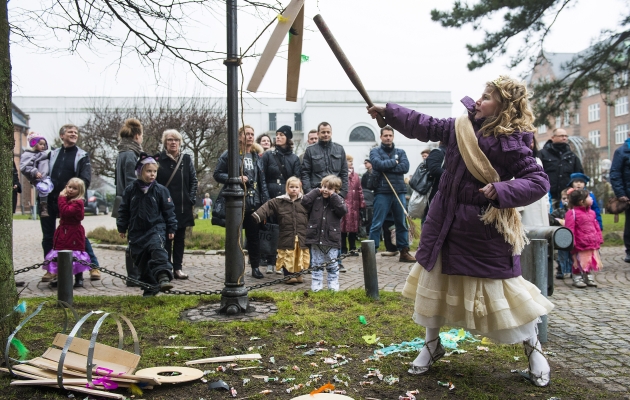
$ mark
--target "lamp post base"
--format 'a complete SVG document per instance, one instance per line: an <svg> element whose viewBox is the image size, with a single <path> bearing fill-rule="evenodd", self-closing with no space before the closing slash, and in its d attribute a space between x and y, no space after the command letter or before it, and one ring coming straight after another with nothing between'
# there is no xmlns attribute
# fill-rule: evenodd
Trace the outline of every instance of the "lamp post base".
<svg viewBox="0 0 630 400"><path fill-rule="evenodd" d="M240 313L246 313L248 309L249 304L248 291L242 286L234 288L225 287L221 294L221 303L219 313L230 315L236 315Z"/></svg>

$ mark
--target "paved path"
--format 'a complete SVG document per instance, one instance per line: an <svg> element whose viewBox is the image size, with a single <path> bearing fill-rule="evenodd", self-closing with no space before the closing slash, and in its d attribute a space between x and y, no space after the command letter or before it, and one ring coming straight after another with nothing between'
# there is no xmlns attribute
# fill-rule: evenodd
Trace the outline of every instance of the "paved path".
<svg viewBox="0 0 630 400"><path fill-rule="evenodd" d="M602 249L604 270L597 275L599 288L576 289L571 286L571 281L555 281L556 288L552 300L556 307L549 316L549 342L545 347L556 354L550 361L570 369L576 374L613 392L630 392L630 290L630 265L623 262L624 250L618 247ZM219 255L187 255L184 259L184 269L192 278L185 281L175 281L175 290L218 290L223 288L224 257ZM14 220L14 268L19 269L40 262L43 258L40 245L41 235L39 221ZM400 263L395 258L377 256L380 289L390 291L401 291L412 264ZM140 290L126 287L122 280L104 274L102 281L85 281L85 288L76 290L77 295L140 295ZM343 262L348 271L340 277L341 289L363 288L361 257L349 257ZM36 270L19 275L18 279L27 282L23 297L49 296L56 293L40 280L42 271ZM96 253L102 266L124 274L124 252L97 248ZM98 226L115 227L114 219L108 216L89 216L83 221L87 232ZM276 291L307 290L310 286L310 275L306 275L305 284L293 286L281 284L272 287ZM259 281L246 276L246 285L251 285L275 279L280 276L272 274Z"/></svg>

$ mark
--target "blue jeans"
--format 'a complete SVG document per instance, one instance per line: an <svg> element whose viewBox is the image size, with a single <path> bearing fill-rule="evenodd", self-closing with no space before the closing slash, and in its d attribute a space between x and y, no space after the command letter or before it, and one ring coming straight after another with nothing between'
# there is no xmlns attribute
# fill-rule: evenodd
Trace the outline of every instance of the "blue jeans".
<svg viewBox="0 0 630 400"><path fill-rule="evenodd" d="M563 274L570 273L572 272L572 261L573 263L572 257L570 251L560 250L558 250L558 258L557 260Z"/></svg>
<svg viewBox="0 0 630 400"><path fill-rule="evenodd" d="M392 211L396 229L396 246L399 250L405 248L409 248L408 237L408 229L403 209L396 198L397 195L405 208L406 206L405 193L398 194L388 193L380 193L375 195L374 202L374 213L370 230L369 239L374 241L375 249L379 249L381 229L386 217L390 210Z"/></svg>

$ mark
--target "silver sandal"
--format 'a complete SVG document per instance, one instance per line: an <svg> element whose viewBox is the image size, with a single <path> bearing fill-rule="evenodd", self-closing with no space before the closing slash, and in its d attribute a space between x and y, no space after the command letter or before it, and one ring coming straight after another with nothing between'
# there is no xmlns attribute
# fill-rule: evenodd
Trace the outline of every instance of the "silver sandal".
<svg viewBox="0 0 630 400"><path fill-rule="evenodd" d="M437 338L425 343L425 347L427 347L431 358L428 365L424 366L417 366L412 363L410 369L409 367L408 373L412 375L422 375L428 372L433 363L437 361L443 357L446 353L445 348L441 345L441 341L439 335ZM437 340L438 342L438 346L433 354L427 345Z"/></svg>
<svg viewBox="0 0 630 400"><path fill-rule="evenodd" d="M539 352L544 358L544 354L537 349L536 347L532 347L528 342L523 342L524 346L524 350L525 354L528 359L528 370L519 371L519 374L529 381L535 386L540 387L547 387L550 383L550 372L539 375L533 373L531 370L530 355L535 351ZM537 338L536 346L539 344L538 339ZM529 347L529 352L527 351Z"/></svg>

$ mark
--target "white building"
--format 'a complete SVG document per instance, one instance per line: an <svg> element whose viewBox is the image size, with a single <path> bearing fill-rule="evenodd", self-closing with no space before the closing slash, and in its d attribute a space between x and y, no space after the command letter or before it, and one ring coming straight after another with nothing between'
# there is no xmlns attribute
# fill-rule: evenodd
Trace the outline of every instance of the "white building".
<svg viewBox="0 0 630 400"><path fill-rule="evenodd" d="M370 148L379 141L380 131L375 121L371 119L367 112L365 103L358 92L342 90L307 90L297 102L288 102L281 98L244 98L244 117L245 123L253 126L257 134L264 132L275 133L275 129L283 125L290 125L294 131L294 141L304 141L309 130L316 129L319 122L326 121L332 126L332 140L344 146L346 153L354 157L356 172L363 173L363 159L369 155ZM80 126L86 123L89 117L89 110L97 106L121 107L132 104L138 99L129 97L53 97L15 96L12 101L30 117L30 129L45 135L52 141L58 134L59 128L68 122ZM374 104L396 103L439 118L451 117L451 105L450 92L390 91L374 91L369 93ZM406 138L400 134L395 134L395 145L405 150L410 161L410 175L421 161L420 152L429 145L418 141Z"/></svg>

